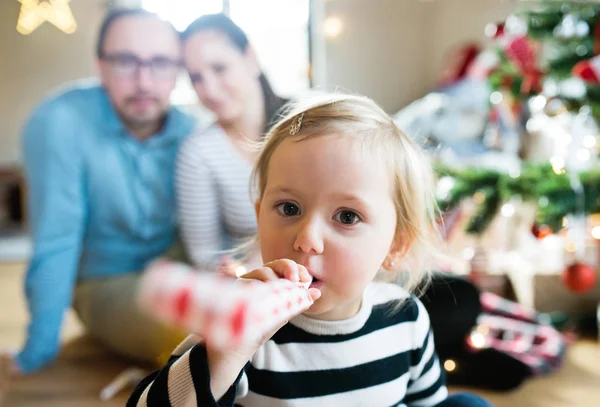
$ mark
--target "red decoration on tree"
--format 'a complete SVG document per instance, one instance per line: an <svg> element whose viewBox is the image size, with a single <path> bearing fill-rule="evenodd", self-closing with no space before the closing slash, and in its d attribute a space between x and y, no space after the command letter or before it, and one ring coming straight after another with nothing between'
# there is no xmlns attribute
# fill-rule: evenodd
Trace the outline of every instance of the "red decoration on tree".
<svg viewBox="0 0 600 407"><path fill-rule="evenodd" d="M579 62L573 67L572 71L573 75L581 78L584 82L589 83L600 83L600 55Z"/></svg>
<svg viewBox="0 0 600 407"><path fill-rule="evenodd" d="M561 278L564 285L570 290L576 293L583 293L591 289L596 285L597 277L596 270L590 265L580 262L575 262L563 271Z"/></svg>
<svg viewBox="0 0 600 407"><path fill-rule="evenodd" d="M451 52L446 59L445 68L443 72L442 72L438 81L438 86L442 87L452 85L465 77L474 61L481 50L480 46L476 43L469 42L459 47Z"/></svg>
<svg viewBox="0 0 600 407"><path fill-rule="evenodd" d="M532 234L538 239L542 239L552 234L552 230L549 226L545 225L542 225L534 224L531 229Z"/></svg>
<svg viewBox="0 0 600 407"><path fill-rule="evenodd" d="M533 92L541 92L541 80L544 73L538 68L536 60L536 45L524 35L513 39L508 44L505 50L507 57L515 63L523 75L523 81L521 87L521 94L528 95Z"/></svg>

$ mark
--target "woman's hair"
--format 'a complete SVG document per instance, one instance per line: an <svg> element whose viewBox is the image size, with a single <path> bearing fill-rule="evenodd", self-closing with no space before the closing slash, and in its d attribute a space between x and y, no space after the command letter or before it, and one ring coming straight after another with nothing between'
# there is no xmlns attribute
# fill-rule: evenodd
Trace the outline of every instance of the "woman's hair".
<svg viewBox="0 0 600 407"><path fill-rule="evenodd" d="M200 32L211 31L216 31L225 35L234 47L238 49L242 54L248 50L249 42L245 32L229 18L220 12L219 14L209 14L201 16L190 24L181 34L182 41L186 41L192 36ZM277 118L276 116L287 101L275 94L269 82L264 73L260 73L259 80L264 98L266 122L264 128L265 134Z"/></svg>
<svg viewBox="0 0 600 407"><path fill-rule="evenodd" d="M394 199L397 216L396 237L405 242L406 258L402 267L409 271L408 275L404 276L406 289L412 291L430 280L429 263L436 255L439 241L435 220L437 209L433 186L433 172L428 159L418 145L398 128L391 118L377 104L367 97L341 94L320 94L296 103L269 132L263 141L260 155L255 165L252 178L256 189L254 194L260 200L265 192L269 163L274 152L283 141L289 138L298 141L335 134L347 138L368 154L366 162L380 162L387 166L393 174L394 190Z"/></svg>

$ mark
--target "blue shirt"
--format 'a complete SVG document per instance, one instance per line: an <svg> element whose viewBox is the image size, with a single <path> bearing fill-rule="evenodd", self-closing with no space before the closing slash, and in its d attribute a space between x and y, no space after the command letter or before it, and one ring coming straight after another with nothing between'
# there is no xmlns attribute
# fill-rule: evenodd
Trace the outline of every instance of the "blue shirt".
<svg viewBox="0 0 600 407"><path fill-rule="evenodd" d="M30 226L33 237L34 251L26 277L25 288L31 316L26 344L17 358L18 365L25 372L37 370L53 360L59 349L59 333L65 311L71 304L76 281L114 276L141 271L148 262L165 252L175 240L176 222L174 179L175 159L181 141L193 131L194 120L175 108L171 109L161 131L142 142L130 135L118 117L104 90L97 85L77 85L47 99L32 113L24 129L23 140L24 165L29 189Z"/></svg>

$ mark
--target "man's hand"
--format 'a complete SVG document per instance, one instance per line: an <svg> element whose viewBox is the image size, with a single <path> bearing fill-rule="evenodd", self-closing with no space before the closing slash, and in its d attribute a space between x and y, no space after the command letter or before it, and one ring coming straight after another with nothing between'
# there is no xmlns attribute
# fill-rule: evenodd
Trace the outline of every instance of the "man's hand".
<svg viewBox="0 0 600 407"><path fill-rule="evenodd" d="M15 353L6 351L0 351L0 405L2 405L10 389L10 385L15 378L21 375L21 373L15 360Z"/></svg>

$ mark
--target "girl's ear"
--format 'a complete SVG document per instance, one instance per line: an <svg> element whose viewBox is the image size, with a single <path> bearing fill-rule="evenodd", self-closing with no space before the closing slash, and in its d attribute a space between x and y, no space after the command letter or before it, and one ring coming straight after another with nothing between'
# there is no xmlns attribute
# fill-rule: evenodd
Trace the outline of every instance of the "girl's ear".
<svg viewBox="0 0 600 407"><path fill-rule="evenodd" d="M258 222L260 210L261 202L258 200L256 200L254 206L255 211L255 215L257 222Z"/></svg>
<svg viewBox="0 0 600 407"><path fill-rule="evenodd" d="M382 265L382 268L388 271L393 271L397 270L401 262L405 257L410 247L410 244L407 239L403 238L400 234L397 234L393 241L389 251Z"/></svg>

